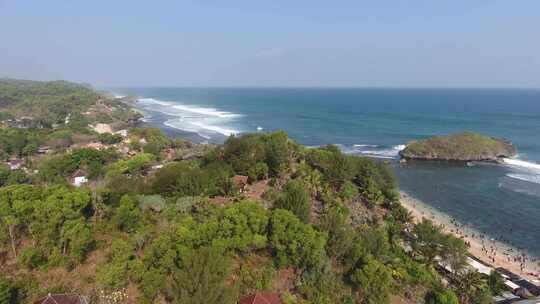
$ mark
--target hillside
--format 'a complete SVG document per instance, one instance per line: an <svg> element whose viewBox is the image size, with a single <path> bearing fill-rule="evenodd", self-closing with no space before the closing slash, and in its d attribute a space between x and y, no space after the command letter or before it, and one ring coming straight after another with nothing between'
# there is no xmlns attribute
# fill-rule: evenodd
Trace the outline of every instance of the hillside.
<svg viewBox="0 0 540 304"><path fill-rule="evenodd" d="M46 98L24 86L10 88L7 110L30 101L37 109L70 100L69 117L84 117L75 126L71 120L39 125L10 125L14 119L6 120L0 129L0 152L5 164L0 165L0 304L32 303L50 293L70 294L96 304L127 303L170 303L231 304L260 291L286 304L375 303L459 303L489 303L490 296L499 292L488 285L486 277L465 267L467 247L463 240L444 232L428 219L416 224L400 203L396 180L387 164L366 158L343 154L336 146L307 148L295 142L284 132L250 134L239 137L232 136L222 146L198 145L165 136L159 129L129 126L130 108L84 87L75 89L88 98L74 98L71 89L64 88ZM94 124L111 119L109 126L125 122L125 132L97 134ZM451 265L454 273L437 272L441 265ZM476 280L470 284L461 284L461 279L472 277Z"/></svg>
<svg viewBox="0 0 540 304"><path fill-rule="evenodd" d="M80 84L63 81L57 81L45 82L9 79L0 79L0 121L10 120L13 125L40 128L52 128L69 122L73 125L85 125L95 123L109 123L120 120L128 121L137 117L136 113L128 109L121 103L106 95L96 91L87 85ZM88 111L96 108L100 106L99 115L92 116Z"/></svg>
<svg viewBox="0 0 540 304"><path fill-rule="evenodd" d="M516 148L508 141L470 132L466 132L445 136L437 136L421 141L415 141L407 144L405 149L399 152L401 157L407 159L430 160L461 161L497 161L501 158L516 156L517 152Z"/></svg>

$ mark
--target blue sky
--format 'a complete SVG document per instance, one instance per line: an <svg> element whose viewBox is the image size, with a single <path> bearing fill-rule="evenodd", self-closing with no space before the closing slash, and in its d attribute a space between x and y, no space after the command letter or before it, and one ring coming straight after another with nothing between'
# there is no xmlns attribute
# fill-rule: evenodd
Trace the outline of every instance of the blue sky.
<svg viewBox="0 0 540 304"><path fill-rule="evenodd" d="M314 0L234 1L136 1L132 0L52 1L0 0L0 77L39 79L65 79L105 86L171 85L184 86L381 86L404 87L540 87L540 0L504 1L492 0L416 1L318 1Z"/></svg>

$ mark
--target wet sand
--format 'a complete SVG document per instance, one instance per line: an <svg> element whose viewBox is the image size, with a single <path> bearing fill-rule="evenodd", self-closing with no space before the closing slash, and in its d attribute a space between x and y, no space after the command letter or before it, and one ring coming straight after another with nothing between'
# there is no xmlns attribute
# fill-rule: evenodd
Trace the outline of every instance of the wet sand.
<svg viewBox="0 0 540 304"><path fill-rule="evenodd" d="M469 250L470 254L487 264L495 267L503 267L515 273L536 283L540 283L540 259L525 252L498 241L487 235L481 233L469 226L461 224L454 219L404 192L401 192L401 204L411 212L416 221L420 221L424 218L430 219L435 223L443 226L445 232L454 234L456 236L461 238L470 245Z"/></svg>

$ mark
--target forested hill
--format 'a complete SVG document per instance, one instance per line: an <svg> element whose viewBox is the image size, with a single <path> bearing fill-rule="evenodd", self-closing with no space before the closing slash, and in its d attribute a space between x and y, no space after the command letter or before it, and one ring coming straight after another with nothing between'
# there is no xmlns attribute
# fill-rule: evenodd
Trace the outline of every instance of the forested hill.
<svg viewBox="0 0 540 304"><path fill-rule="evenodd" d="M76 124L84 126L90 123L99 122L111 122L111 119L106 118L106 111L100 111L101 117L84 117L83 113L85 113L99 102L109 104L110 107L119 106L122 108L119 112L127 112L120 103L115 103L111 98L104 94L93 90L89 85L73 83L65 81L58 81L44 82L24 80L4 79L0 79L0 120L4 120L9 119L18 120L28 126L32 127L51 128L56 125L62 124L66 122L66 118L69 117L72 125Z"/></svg>
<svg viewBox="0 0 540 304"><path fill-rule="evenodd" d="M51 110L53 120L37 125L19 125L20 116L4 120L0 132L0 155L4 164L0 165L0 303L32 303L50 294L66 294L76 303L84 298L90 303L169 303L232 304L247 296L260 292L283 303L442 303L489 303L491 293L500 292L500 284L489 285L487 279L465 268L466 246L462 240L443 233L441 228L428 221L414 224L410 214L400 205L397 186L391 170L385 163L344 154L336 147L306 148L294 142L283 132L231 137L221 146L196 145L180 139L169 139L160 130L129 125L131 111L118 100L112 100L87 88L63 83L13 83L5 80L1 85L9 89L0 93L7 106L6 116L27 110L24 105L46 108L50 105L65 105L69 111ZM453 272L444 279L436 270L436 265L450 265Z"/></svg>

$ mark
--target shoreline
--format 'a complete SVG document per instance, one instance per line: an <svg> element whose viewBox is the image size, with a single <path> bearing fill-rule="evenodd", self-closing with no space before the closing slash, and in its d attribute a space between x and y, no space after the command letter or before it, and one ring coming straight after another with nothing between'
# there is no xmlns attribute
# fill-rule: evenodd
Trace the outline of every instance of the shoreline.
<svg viewBox="0 0 540 304"><path fill-rule="evenodd" d="M457 237L461 238L470 245L468 250L469 254L486 264L492 266L493 268L502 267L510 271L536 283L540 283L540 259L528 253L496 240L480 232L469 226L460 223L446 214L438 210L415 198L406 192L400 190L400 201L403 207L410 211L416 223L424 218L429 219L436 224L443 226L443 231L452 234Z"/></svg>

